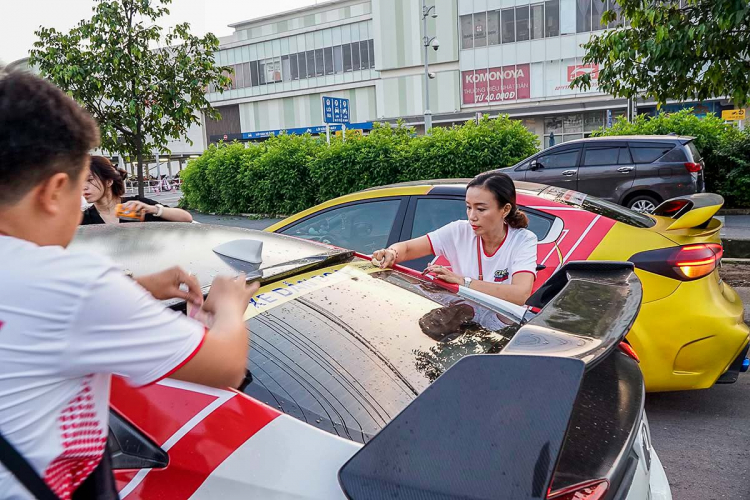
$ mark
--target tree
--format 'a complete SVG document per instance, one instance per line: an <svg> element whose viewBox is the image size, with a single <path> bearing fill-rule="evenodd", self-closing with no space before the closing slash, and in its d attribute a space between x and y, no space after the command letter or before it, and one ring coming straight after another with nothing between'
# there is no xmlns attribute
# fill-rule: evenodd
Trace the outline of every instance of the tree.
<svg viewBox="0 0 750 500"><path fill-rule="evenodd" d="M211 118L218 119L219 115L206 99L206 89L212 86L220 91L230 86L229 69L215 65L214 54L220 45L218 39L210 33L201 38L191 35L187 23L178 25L165 34L156 21L170 13L165 6L172 0L95 0L92 19L81 22L67 34L43 26L35 33L39 38L31 52L30 63L38 67L42 75L67 92L90 112L99 121L102 148L109 152L117 152L138 160L139 195L143 196L143 155L155 151L166 151L169 140L185 137L190 125L200 123L197 112L202 111Z"/></svg>
<svg viewBox="0 0 750 500"><path fill-rule="evenodd" d="M583 46L587 52L582 62L601 65L598 77L599 90L617 97L651 97L663 104L667 99L686 100L703 100L708 98L724 96L730 97L736 105L743 106L750 102L750 3L746 0L684 0L680 1L646 0L617 0L624 17L630 21L630 27L619 30L611 30L593 38ZM587 74L577 78L572 82L571 87L590 88L592 78ZM603 23L614 21L616 13L608 10L603 17Z"/></svg>

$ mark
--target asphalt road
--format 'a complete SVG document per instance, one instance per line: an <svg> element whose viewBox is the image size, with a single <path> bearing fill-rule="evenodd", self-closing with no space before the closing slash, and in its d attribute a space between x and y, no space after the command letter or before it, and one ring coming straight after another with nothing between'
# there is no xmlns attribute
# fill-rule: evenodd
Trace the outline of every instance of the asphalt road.
<svg viewBox="0 0 750 500"><path fill-rule="evenodd" d="M666 470L675 500L750 500L750 373L746 373L733 385L719 385L707 390L651 394L647 395L646 405L654 446ZM254 220L237 216L218 216L193 213L194 219L199 222L262 229L274 223L276 219ZM745 320L750 325L750 287L737 288L746 307ZM738 226L739 231L745 231L744 226Z"/></svg>

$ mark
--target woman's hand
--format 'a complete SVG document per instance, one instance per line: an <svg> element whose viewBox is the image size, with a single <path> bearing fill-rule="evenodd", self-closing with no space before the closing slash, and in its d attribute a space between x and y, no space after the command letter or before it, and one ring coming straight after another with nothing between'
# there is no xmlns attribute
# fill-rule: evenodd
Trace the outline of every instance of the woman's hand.
<svg viewBox="0 0 750 500"><path fill-rule="evenodd" d="M156 206L149 205L140 201L135 200L131 200L123 204L123 210L128 211L132 211L139 215L142 213L151 214L156 214L158 210Z"/></svg>
<svg viewBox="0 0 750 500"><path fill-rule="evenodd" d="M443 266L439 265L430 265L424 270L423 274L433 273L438 278L446 282L460 285L464 285L464 277L453 272L447 268Z"/></svg>
<svg viewBox="0 0 750 500"><path fill-rule="evenodd" d="M189 274L179 267L176 266L161 272L134 278L137 282L149 292L157 299L162 300L166 300L176 298L184 299L194 304L199 307L203 304L203 296L200 284L195 276ZM182 284L187 287L187 291L181 288Z"/></svg>
<svg viewBox="0 0 750 500"><path fill-rule="evenodd" d="M398 256L398 252L392 248L378 250L373 253L372 260L373 265L383 268L391 267L396 263Z"/></svg>

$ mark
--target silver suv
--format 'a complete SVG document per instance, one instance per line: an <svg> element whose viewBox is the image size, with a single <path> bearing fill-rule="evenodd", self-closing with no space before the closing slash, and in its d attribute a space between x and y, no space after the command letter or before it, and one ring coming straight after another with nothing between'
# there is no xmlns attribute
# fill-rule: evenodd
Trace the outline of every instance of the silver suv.
<svg viewBox="0 0 750 500"><path fill-rule="evenodd" d="M524 160L517 165L499 170L515 179L562 187L588 194L620 204L639 212L649 212L664 200L674 197L704 191L704 162L693 142L693 137L671 136L614 136L576 140L551 147Z"/></svg>

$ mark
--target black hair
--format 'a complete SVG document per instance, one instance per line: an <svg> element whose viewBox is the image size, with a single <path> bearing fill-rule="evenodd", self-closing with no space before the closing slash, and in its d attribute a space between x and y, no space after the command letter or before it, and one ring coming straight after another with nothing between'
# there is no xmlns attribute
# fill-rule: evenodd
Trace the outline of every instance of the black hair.
<svg viewBox="0 0 750 500"><path fill-rule="evenodd" d="M511 204L511 209L505 220L511 228L524 228L528 227L528 217L518 209L516 202L516 192L513 180L506 174L498 172L486 172L478 175L468 183L467 189L471 187L480 187L489 190L495 197L498 203L501 208L507 204Z"/></svg>
<svg viewBox="0 0 750 500"><path fill-rule="evenodd" d="M73 181L78 179L85 166L88 152L99 144L99 129L93 118L71 98L52 84L27 72L17 71L4 75L0 74L0 206L15 203L21 199L36 186L58 173L67 173Z"/></svg>
<svg viewBox="0 0 750 500"><path fill-rule="evenodd" d="M113 196L120 197L125 193L125 181L128 175L126 171L118 168L114 167L108 158L101 156L97 156L91 155L90 171L93 176L99 180L102 185L103 189L107 190L107 185L106 181L113 181L110 189Z"/></svg>

